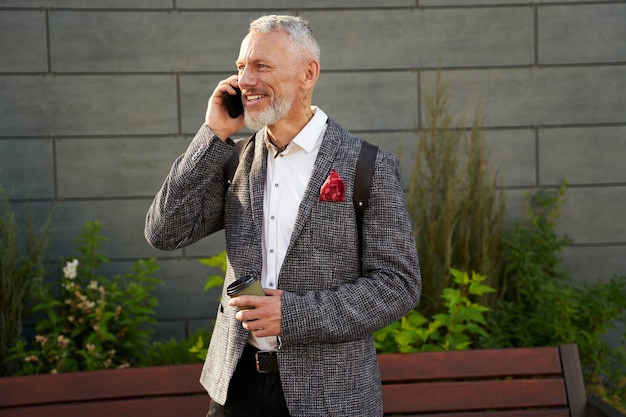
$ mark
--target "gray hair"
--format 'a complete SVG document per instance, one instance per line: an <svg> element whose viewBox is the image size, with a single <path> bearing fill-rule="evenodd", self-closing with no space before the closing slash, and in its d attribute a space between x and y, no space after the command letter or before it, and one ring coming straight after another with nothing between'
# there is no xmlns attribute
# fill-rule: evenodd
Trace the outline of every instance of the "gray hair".
<svg viewBox="0 0 626 417"><path fill-rule="evenodd" d="M320 58L320 49L316 38L307 21L297 16L283 15L267 15L252 21L249 27L249 32L256 32L266 34L276 30L284 31L288 33L291 40L296 46L302 47L311 53L318 61Z"/></svg>

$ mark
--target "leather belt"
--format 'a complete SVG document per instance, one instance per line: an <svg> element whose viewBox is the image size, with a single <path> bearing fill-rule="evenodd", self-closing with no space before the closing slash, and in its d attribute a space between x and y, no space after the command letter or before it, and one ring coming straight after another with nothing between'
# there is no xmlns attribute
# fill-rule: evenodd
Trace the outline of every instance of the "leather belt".
<svg viewBox="0 0 626 417"><path fill-rule="evenodd" d="M274 373L279 371L277 357L277 353L273 351L257 351L255 355L256 368L259 373Z"/></svg>

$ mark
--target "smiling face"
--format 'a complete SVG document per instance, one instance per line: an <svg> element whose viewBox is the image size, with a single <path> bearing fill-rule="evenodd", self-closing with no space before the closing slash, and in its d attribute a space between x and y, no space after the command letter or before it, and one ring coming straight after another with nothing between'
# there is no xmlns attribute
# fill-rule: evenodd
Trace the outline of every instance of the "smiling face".
<svg viewBox="0 0 626 417"><path fill-rule="evenodd" d="M306 113L310 111L311 92L317 78L317 72L312 83L310 72L311 61L305 52L299 51L290 40L289 35L282 31L273 31L268 33L250 32L243 41L237 61L238 81L241 88L245 110L245 124L252 130L259 130L265 126L272 128L277 128L279 124L300 124L306 119L300 128L307 122ZM319 69L319 64L315 61L315 68Z"/></svg>

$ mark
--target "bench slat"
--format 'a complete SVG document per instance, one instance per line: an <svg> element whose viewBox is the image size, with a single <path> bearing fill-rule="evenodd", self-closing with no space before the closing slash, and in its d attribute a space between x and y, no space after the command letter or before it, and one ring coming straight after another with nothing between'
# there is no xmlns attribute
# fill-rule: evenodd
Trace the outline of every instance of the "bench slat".
<svg viewBox="0 0 626 417"><path fill-rule="evenodd" d="M567 398L563 381L558 379L518 379L514 380L499 380L448 382L421 384L389 384L383 386L383 401L385 412L390 413L411 413L419 412L475 410L504 409L510 409L528 407L554 407L567 406Z"/></svg>
<svg viewBox="0 0 626 417"><path fill-rule="evenodd" d="M49 375L40 375L35 378L27 376L0 378L0 408L8 407L77 401L86 399L95 400L179 394L189 394L206 393L199 382L202 364L189 365L90 371Z"/></svg>
<svg viewBox="0 0 626 417"><path fill-rule="evenodd" d="M487 412L483 411L477 412L461 412L429 414L408 414L410 415L403 414L402 417L571 417L568 408L557 408L555 409L541 409L525 410L503 411L493 411ZM386 413L385 416L392 416Z"/></svg>
<svg viewBox="0 0 626 417"><path fill-rule="evenodd" d="M395 354L379 355L379 364L383 383L390 381L409 381L460 378L469 378L542 375L558 375L562 373L558 347L542 347L537 348L494 349L438 352L421 352L417 354Z"/></svg>
<svg viewBox="0 0 626 417"><path fill-rule="evenodd" d="M29 407L0 410L0 416L5 417L85 417L138 416L162 417L183 416L205 416L208 410L210 402L209 396L205 395L123 400L115 401L100 401L85 403L76 403L57 405L49 405L45 407Z"/></svg>

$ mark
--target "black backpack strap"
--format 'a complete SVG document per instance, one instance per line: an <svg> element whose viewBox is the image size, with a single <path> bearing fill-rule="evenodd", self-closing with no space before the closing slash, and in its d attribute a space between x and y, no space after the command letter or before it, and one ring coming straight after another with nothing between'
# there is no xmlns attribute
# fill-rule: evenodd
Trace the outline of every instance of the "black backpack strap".
<svg viewBox="0 0 626 417"><path fill-rule="evenodd" d="M356 168L354 187L353 201L356 215L357 224L357 228L359 236L360 245L362 241L362 223L365 210L368 206L369 194L375 166L375 162L378 150L378 147L367 142L363 141L360 152Z"/></svg>
<svg viewBox="0 0 626 417"><path fill-rule="evenodd" d="M253 141L255 134L254 134L248 138L238 141L235 146L235 150L226 163L223 169L223 177L225 185L229 186L232 182L234 175L239 163L240 158L244 150L251 141Z"/></svg>

